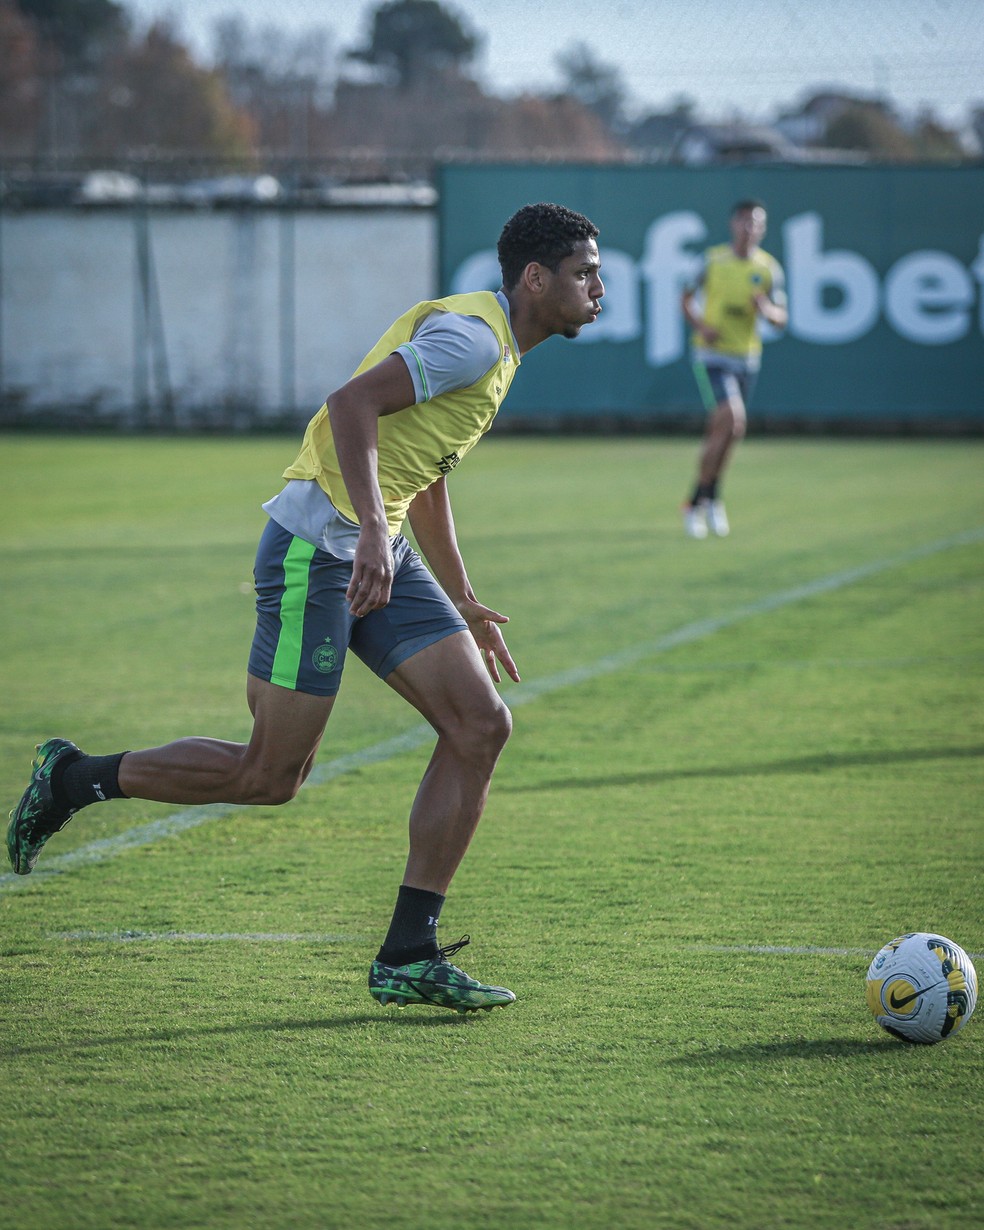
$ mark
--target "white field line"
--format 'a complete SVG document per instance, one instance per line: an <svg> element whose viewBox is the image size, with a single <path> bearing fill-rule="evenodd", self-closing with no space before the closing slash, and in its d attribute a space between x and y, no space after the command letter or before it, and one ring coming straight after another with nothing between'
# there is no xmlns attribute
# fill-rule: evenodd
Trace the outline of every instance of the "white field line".
<svg viewBox="0 0 984 1230"><path fill-rule="evenodd" d="M134 929L108 932L85 930L64 931L50 933L47 938L53 940L120 943L201 942L272 943L306 943L322 945L357 943L369 943L368 937L344 934L292 933L208 933L171 931L151 932Z"/></svg>
<svg viewBox="0 0 984 1230"><path fill-rule="evenodd" d="M142 943L234 942L241 943L307 943L323 945L370 942L366 937L340 934L246 933L152 932L133 930L103 932L83 930L50 933L47 939L77 942ZM731 945L674 941L674 946L722 955L803 956L822 956L863 958L870 961L880 949L874 948L766 945ZM967 953L973 961L984 958L984 953Z"/></svg>
<svg viewBox="0 0 984 1230"><path fill-rule="evenodd" d="M644 642L559 673L526 682L507 699L511 708L530 703L541 697L616 672L680 646L693 643L735 624L848 586L871 577L954 548L984 542L984 527L980 527L774 593L721 615L692 622L653 641ZM32 875L0 874L0 893L42 883L47 878L113 858L128 850L142 847L243 809L239 804L213 804L191 807L108 838L98 840L61 855L45 856ZM325 784L345 774L387 760L431 742L435 733L427 723L399 735L314 767L304 786Z"/></svg>
<svg viewBox="0 0 984 1230"><path fill-rule="evenodd" d="M734 955L808 955L862 957L869 960L875 956L880 949L807 946L755 945L725 945L694 942L679 945L710 953ZM972 960L984 959L983 953L967 953Z"/></svg>

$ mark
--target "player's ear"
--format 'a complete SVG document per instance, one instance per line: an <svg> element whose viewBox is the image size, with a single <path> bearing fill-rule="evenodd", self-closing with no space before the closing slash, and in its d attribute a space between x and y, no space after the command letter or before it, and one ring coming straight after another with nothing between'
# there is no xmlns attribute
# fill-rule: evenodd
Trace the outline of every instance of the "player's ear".
<svg viewBox="0 0 984 1230"><path fill-rule="evenodd" d="M543 271L543 266L538 262L534 262L529 263L523 270L520 281L529 292L535 294L541 294L544 286Z"/></svg>

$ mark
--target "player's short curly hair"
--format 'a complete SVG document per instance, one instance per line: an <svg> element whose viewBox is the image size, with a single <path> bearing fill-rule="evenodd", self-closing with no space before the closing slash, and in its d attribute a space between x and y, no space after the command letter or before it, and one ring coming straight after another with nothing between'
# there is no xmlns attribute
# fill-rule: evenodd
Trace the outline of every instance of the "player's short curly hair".
<svg viewBox="0 0 984 1230"><path fill-rule="evenodd" d="M733 219L738 213L750 212L756 209L766 210L765 202L757 198L746 198L738 201L732 206L730 215Z"/></svg>
<svg viewBox="0 0 984 1230"><path fill-rule="evenodd" d="M504 287L508 290L514 286L529 263L537 262L555 271L562 260L571 255L577 244L599 236L599 229L583 215L559 204L542 202L523 206L507 221L501 233L497 247Z"/></svg>

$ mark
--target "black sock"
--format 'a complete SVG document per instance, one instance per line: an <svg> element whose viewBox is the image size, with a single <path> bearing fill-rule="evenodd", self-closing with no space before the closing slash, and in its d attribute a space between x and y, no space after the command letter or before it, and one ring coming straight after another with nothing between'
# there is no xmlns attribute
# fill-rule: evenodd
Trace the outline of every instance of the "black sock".
<svg viewBox="0 0 984 1230"><path fill-rule="evenodd" d="M118 778L119 766L125 752L104 756L82 755L69 762L58 776L51 781L52 793L56 800L67 805L77 811L95 802L126 797L120 788Z"/></svg>
<svg viewBox="0 0 984 1230"><path fill-rule="evenodd" d="M376 958L388 965L403 965L438 955L438 946L436 938L438 921L445 897L440 894L402 884L399 891L395 909L387 936Z"/></svg>
<svg viewBox="0 0 984 1230"><path fill-rule="evenodd" d="M695 505L700 502L714 500L716 497L717 484L715 480L714 482L707 484L698 484L695 488L691 501L691 505Z"/></svg>

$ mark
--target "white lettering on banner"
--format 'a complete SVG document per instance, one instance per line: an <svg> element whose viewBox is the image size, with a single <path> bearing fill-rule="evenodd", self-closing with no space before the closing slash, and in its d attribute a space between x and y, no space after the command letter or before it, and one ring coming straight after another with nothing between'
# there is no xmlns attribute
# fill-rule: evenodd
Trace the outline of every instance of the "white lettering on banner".
<svg viewBox="0 0 984 1230"><path fill-rule="evenodd" d="M450 293L455 294L476 292L482 290L498 290L502 284L502 277L495 248L475 252L463 261L453 275Z"/></svg>
<svg viewBox="0 0 984 1230"><path fill-rule="evenodd" d="M885 314L896 331L908 339L927 344L944 344L958 340L967 334L971 325L970 310L974 300L974 287L972 277L954 257L940 252L915 252L899 260L888 273L885 283Z"/></svg>
<svg viewBox="0 0 984 1230"><path fill-rule="evenodd" d="M824 344L840 344L860 338L873 327L878 318L879 298L878 278L872 266L861 255L846 251L822 252L822 221L819 215L811 212L789 219L783 227L784 261L789 285L790 333L803 340ZM835 289L840 301L833 305L825 304L825 288Z"/></svg>
<svg viewBox="0 0 984 1230"><path fill-rule="evenodd" d="M984 235L981 235L979 243L978 257L971 269L981 286L981 293L979 297L979 329L984 336Z"/></svg>
<svg viewBox="0 0 984 1230"><path fill-rule="evenodd" d="M957 342L971 332L976 280L980 284L978 328L984 335L984 234L981 238L977 258L969 270L950 253L925 249L903 255L886 273L882 289L876 269L863 255L848 250L823 250L823 219L814 210L790 217L783 226L783 262L787 277L790 314L789 335L803 341L828 346L847 344L864 336L877 324L884 299L884 316L892 329L907 340L928 346ZM640 263L624 251L602 247L602 277L606 287L603 315L577 339L583 342L625 342L644 337L646 362L660 368L685 356L688 338L679 300L684 287L698 272L708 231L702 217L694 211L675 211L660 216L647 229ZM474 252L454 271L452 293L498 288L501 281L495 250ZM783 335L779 331L762 327L763 340L770 342Z"/></svg>
<svg viewBox="0 0 984 1230"><path fill-rule="evenodd" d="M651 365L659 367L674 361L684 353L686 346L685 324L680 307L680 298L684 286L696 276L701 266L701 252L688 250L688 245L703 243L707 233L703 219L695 212L681 211L665 215L647 228L642 265L642 270L646 285L646 358Z"/></svg>

